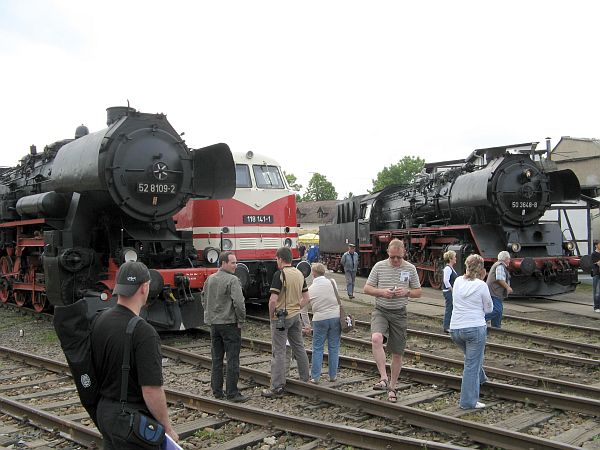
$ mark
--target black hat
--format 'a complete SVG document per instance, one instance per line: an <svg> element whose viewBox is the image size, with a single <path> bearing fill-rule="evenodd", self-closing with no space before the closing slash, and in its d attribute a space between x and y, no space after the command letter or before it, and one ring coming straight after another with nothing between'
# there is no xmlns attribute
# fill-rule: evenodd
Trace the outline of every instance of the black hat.
<svg viewBox="0 0 600 450"><path fill-rule="evenodd" d="M116 279L116 283L112 293L115 295L119 295L129 297L133 296L141 284L151 280L149 269L142 263L135 261L129 261L120 266Z"/></svg>
<svg viewBox="0 0 600 450"><path fill-rule="evenodd" d="M349 243L348 246L351 247L355 247L355 244L351 243Z"/></svg>

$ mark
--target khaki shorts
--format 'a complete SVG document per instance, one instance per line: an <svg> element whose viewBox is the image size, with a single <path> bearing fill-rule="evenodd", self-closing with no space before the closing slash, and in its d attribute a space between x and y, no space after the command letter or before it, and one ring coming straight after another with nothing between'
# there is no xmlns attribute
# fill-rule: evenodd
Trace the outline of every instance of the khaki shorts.
<svg viewBox="0 0 600 450"><path fill-rule="evenodd" d="M405 308L390 310L392 309L377 308L372 312L371 323L371 333L380 333L388 337L387 344L387 348L390 352L402 355L406 347L407 333L407 312Z"/></svg>

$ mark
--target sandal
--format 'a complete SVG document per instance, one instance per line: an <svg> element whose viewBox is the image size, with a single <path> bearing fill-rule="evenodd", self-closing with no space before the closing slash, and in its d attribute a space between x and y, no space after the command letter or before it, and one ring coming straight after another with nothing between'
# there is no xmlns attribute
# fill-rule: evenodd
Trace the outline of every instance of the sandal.
<svg viewBox="0 0 600 450"><path fill-rule="evenodd" d="M397 401L397 397L396 390L392 389L389 389L388 391L388 395L387 400L392 403L396 403Z"/></svg>
<svg viewBox="0 0 600 450"><path fill-rule="evenodd" d="M374 390L389 390L389 381L386 379L381 379L380 381L376 383L373 387Z"/></svg>

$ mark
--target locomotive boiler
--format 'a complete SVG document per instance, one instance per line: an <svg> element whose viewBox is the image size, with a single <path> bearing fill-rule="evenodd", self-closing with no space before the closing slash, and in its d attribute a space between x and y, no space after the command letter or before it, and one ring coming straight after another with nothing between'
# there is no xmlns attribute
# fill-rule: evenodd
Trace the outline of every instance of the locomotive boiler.
<svg viewBox="0 0 600 450"><path fill-rule="evenodd" d="M14 301L19 307L31 303L36 310L41 311L54 305L65 305L82 298L88 300L90 312L115 302L111 294L118 265L127 260L140 260L150 268L152 279L148 304L141 314L158 329L176 329L193 327L203 323L199 293L205 278L214 270L198 266L190 232L176 231L172 217L191 199L229 198L235 193L235 170L232 155L226 143L191 151L163 114L142 113L128 107L107 108L107 128L90 134L85 126L78 126L75 137L50 144L39 153L33 145L29 154L16 167L0 169L0 302Z"/></svg>
<svg viewBox="0 0 600 450"><path fill-rule="evenodd" d="M489 268L501 250L507 250L512 254L511 269L513 296L540 296L560 294L574 290L578 281L577 272L580 261L574 254L574 242L563 239L563 233L558 223L539 221L545 212L554 204L578 200L580 195L580 187L576 175L570 170L550 171L551 163L537 158L541 154L535 150L535 143L519 145L476 150L464 162L443 167L431 165L408 186L390 186L377 193L347 200L338 205L336 224L320 227L321 254L331 269L338 269L338 257L347 242L356 242L360 251L362 268L367 271L377 261L386 257L385 250L390 239L399 238L404 240L408 259L416 265L421 281L436 288L441 287L444 252L451 249L457 252L460 271L462 261L473 252L483 256Z"/></svg>

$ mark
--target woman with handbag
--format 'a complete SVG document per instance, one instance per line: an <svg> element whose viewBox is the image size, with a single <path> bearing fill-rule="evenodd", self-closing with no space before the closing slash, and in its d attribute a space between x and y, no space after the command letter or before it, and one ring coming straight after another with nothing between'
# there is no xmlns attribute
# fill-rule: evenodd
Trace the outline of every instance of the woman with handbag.
<svg viewBox="0 0 600 450"><path fill-rule="evenodd" d="M325 339L328 346L328 372L330 381L336 381L339 361L339 352L341 331L340 318L340 306L337 299L337 288L335 281L325 278L326 267L320 263L311 264L313 283L308 289L310 300L309 304L303 309L302 314L307 319L302 322L308 323L307 306L311 306L313 313L312 327L313 331L313 340L311 374L310 383L319 383L322 369Z"/></svg>

